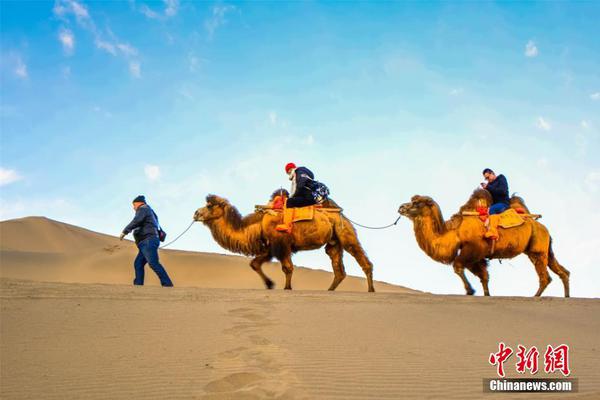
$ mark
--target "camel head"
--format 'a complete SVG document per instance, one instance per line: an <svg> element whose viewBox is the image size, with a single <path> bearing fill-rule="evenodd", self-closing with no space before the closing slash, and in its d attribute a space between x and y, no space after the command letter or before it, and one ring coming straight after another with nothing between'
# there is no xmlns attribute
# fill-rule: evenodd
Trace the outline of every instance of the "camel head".
<svg viewBox="0 0 600 400"><path fill-rule="evenodd" d="M208 195L206 198L206 205L196 211L193 217L195 221L202 222L206 222L217 219L223 217L225 213L225 209L230 203L225 199L215 195Z"/></svg>
<svg viewBox="0 0 600 400"><path fill-rule="evenodd" d="M399 208L398 213L412 220L418 217L428 216L432 215L432 210L436 204L434 200L431 197L425 196L416 195L412 197L410 202L402 204Z"/></svg>

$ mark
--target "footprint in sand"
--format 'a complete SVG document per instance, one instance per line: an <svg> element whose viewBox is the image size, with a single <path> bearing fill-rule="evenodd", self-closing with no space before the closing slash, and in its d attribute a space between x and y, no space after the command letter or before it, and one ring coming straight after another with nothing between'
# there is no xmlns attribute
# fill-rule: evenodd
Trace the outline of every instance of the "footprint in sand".
<svg viewBox="0 0 600 400"><path fill-rule="evenodd" d="M233 392L241 389L245 389L254 384L264 379L260 374L247 372L239 372L227 376L210 382L206 385L205 390L210 393L221 392Z"/></svg>
<svg viewBox="0 0 600 400"><path fill-rule="evenodd" d="M111 245L103 248L103 251L107 252L111 254L112 254L117 251L121 248L119 245Z"/></svg>

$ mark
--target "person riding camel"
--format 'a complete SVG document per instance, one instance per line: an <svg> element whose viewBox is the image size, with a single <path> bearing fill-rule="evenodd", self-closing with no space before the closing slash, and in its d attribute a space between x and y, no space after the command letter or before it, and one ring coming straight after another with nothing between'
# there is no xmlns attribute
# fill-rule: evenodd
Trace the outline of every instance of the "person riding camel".
<svg viewBox="0 0 600 400"><path fill-rule="evenodd" d="M484 237L494 240L498 240L498 230L499 214L500 214L510 208L510 204L508 184L505 176L501 174L497 176L491 168L485 168L483 171L483 175L487 182L481 184L482 188L488 191L492 197L493 203L489 208L489 215L490 215L488 227Z"/></svg>
<svg viewBox="0 0 600 400"><path fill-rule="evenodd" d="M316 204L316 202L312 194L311 186L314 179L314 175L307 167L298 167L293 163L291 162L285 165L285 171L291 181L291 195L285 202L283 223L278 225L275 230L291 233L292 222L294 215L294 208L309 206Z"/></svg>

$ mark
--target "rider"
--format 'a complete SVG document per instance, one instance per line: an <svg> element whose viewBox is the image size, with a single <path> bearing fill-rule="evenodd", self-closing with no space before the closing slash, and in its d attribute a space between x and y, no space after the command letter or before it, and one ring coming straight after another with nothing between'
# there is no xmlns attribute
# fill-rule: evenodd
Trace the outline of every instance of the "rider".
<svg viewBox="0 0 600 400"><path fill-rule="evenodd" d="M316 204L316 202L312 195L311 184L314 179L314 175L307 167L298 167L293 163L291 162L285 165L285 171L292 183L291 188L291 196L287 199L284 210L284 216L282 224L277 225L276 230L284 232L291 233L292 223L294 212L293 208L308 206Z"/></svg>
<svg viewBox="0 0 600 400"><path fill-rule="evenodd" d="M492 204L489 208L489 212L490 216L488 228L485 237L495 240L498 239L498 233L497 229L499 218L497 215L510 208L510 203L508 185L507 181L504 175L501 174L497 176L494 171L489 168L485 168L483 171L483 175L487 182L481 184L482 188L488 191L492 197Z"/></svg>

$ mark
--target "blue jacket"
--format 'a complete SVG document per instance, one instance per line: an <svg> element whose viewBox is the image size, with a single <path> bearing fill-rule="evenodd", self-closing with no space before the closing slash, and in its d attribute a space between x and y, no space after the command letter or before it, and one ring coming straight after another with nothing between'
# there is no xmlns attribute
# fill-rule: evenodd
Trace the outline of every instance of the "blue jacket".
<svg viewBox="0 0 600 400"><path fill-rule="evenodd" d="M138 208L132 221L124 228L123 233L126 235L132 231L136 243L139 243L144 240L151 237L158 237L158 222L155 212L146 204L145 204Z"/></svg>
<svg viewBox="0 0 600 400"><path fill-rule="evenodd" d="M312 183L314 179L314 175L308 168L304 167L299 167L295 169L296 181L296 189L295 193L291 194L291 197L312 197Z"/></svg>
<svg viewBox="0 0 600 400"><path fill-rule="evenodd" d="M494 204L499 203L510 205L509 192L507 181L503 174L499 174L493 182L488 183L486 190L488 190L492 196Z"/></svg>

